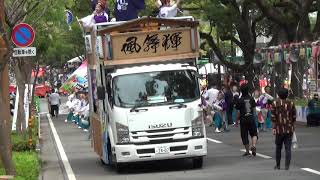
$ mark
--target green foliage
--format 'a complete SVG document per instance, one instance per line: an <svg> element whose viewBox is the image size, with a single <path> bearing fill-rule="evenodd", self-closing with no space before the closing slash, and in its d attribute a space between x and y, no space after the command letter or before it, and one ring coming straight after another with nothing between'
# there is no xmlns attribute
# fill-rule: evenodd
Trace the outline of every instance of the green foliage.
<svg viewBox="0 0 320 180"><path fill-rule="evenodd" d="M11 134L12 144L12 150L18 152L33 150L35 150L36 144L36 131L34 134L33 132L33 137L32 144L33 145L29 146L28 141L28 134L26 133L27 134L18 135L17 133L13 133Z"/></svg>
<svg viewBox="0 0 320 180"><path fill-rule="evenodd" d="M308 99L295 99L294 101L296 106L299 106L306 107L308 103Z"/></svg>
<svg viewBox="0 0 320 180"><path fill-rule="evenodd" d="M40 164L37 153L32 151L27 151L25 152L14 152L13 155L13 159L15 164L17 175L15 179L18 180L34 180L38 179L39 174L40 170ZM0 175L4 175L5 174L4 169L1 169L0 167Z"/></svg>
<svg viewBox="0 0 320 180"><path fill-rule="evenodd" d="M76 17L81 18L90 14L91 12L90 1L86 0L72 1L74 0L43 0L39 5L26 19L25 22L30 23L34 28L36 32L36 38L33 46L37 47L37 57L41 65L42 64L57 66L61 66L67 61L74 57L84 54L84 41L82 32ZM70 29L66 22L65 9L70 9L74 16L74 20L72 24Z"/></svg>
<svg viewBox="0 0 320 180"><path fill-rule="evenodd" d="M35 150L37 141L38 141L38 122L36 118L35 117L33 121L32 132L32 145L30 146L28 142L29 138L29 133L27 132L23 134L17 134L16 132L12 132L11 134L12 148L13 151L20 152L26 151Z"/></svg>

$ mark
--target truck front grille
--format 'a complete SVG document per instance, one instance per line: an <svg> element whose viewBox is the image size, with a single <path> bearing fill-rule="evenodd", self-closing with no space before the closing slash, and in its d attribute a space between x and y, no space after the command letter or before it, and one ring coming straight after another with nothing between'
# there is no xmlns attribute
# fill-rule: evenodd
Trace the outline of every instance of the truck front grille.
<svg viewBox="0 0 320 180"><path fill-rule="evenodd" d="M184 127L182 128L176 128L164 129L156 130L138 131L130 132L130 142L134 144L142 144L140 143L147 144L158 144L174 142L181 141L179 140L184 141L184 140L192 137L191 127Z"/></svg>

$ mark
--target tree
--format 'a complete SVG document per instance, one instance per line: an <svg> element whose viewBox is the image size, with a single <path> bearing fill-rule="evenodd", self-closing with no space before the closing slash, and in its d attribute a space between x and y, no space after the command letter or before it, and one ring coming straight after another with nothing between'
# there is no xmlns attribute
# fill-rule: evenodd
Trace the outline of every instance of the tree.
<svg viewBox="0 0 320 180"><path fill-rule="evenodd" d="M0 0L1 14L0 30L1 34L1 46L2 50L0 60L0 80L1 84L0 95L0 113L3 115L0 121L0 146L1 152L0 150L1 159L6 170L6 174L15 175L15 169L12 160L11 146L10 137L11 123L9 111L9 105L7 97L8 97L8 87L7 74L8 62L13 58L11 57L13 45L10 41L11 31L14 26L20 22L24 21L26 17L31 15L36 12L43 12L41 11L36 11L36 9L42 1L44 3L49 1L23 0L18 0L8 1ZM23 72L25 72L25 74L29 74L31 68L23 65L25 63L21 59L17 59L15 64L16 74ZM23 97L24 92L22 89L19 94ZM21 74L17 76L23 78L29 76L21 76ZM23 122L21 117L17 119ZM37 14L41 17L41 13ZM19 129L19 126L16 127Z"/></svg>
<svg viewBox="0 0 320 180"><path fill-rule="evenodd" d="M252 1L246 0L241 1L233 0L210 0L196 1L190 0L186 1L193 10L193 14L197 15L205 21L209 21L211 29L210 32L200 32L201 38L205 39L218 57L222 64L226 65L230 69L245 73L248 81L251 82L251 88L254 88L257 83L255 76L254 78L255 72L253 62L255 53L256 43L256 38L260 33L258 28L258 23L264 19L264 17ZM219 35L219 39L223 41L230 41L240 47L243 53L244 59L244 63L240 64L226 60L221 49L217 44L212 35L212 30L214 27Z"/></svg>
<svg viewBox="0 0 320 180"><path fill-rule="evenodd" d="M22 22L26 22L28 17L33 16L41 17L45 12L49 6L43 10L36 9L41 5L46 3L46 5L50 4L51 0L40 1L30 0L16 0L12 1L5 1L6 10L5 8L6 19L6 23L8 26L8 33L11 38L11 31L14 26ZM25 84L29 84L31 78L31 74L34 64L32 61L32 58L26 57L16 58L9 56L14 65L13 67L15 74L18 89L19 93L19 102L17 118L17 122L16 129L18 134L25 132L26 128L24 101ZM14 46L10 41L9 48L11 51ZM33 24L39 18L36 18L28 23Z"/></svg>
<svg viewBox="0 0 320 180"><path fill-rule="evenodd" d="M256 4L269 21L273 22L274 28L272 34L272 44L275 45L282 43L287 43L316 40L320 33L320 1L318 0L255 0ZM302 97L303 74L305 73L305 65L303 61L299 60L300 61L292 63L291 87L294 95ZM309 16L309 12L318 12L316 21L314 26L311 26L311 22Z"/></svg>
<svg viewBox="0 0 320 180"><path fill-rule="evenodd" d="M15 168L12 160L11 143L10 135L11 123L9 111L8 90L8 56L10 52L8 45L8 41L5 26L4 12L5 8L4 4L4 0L0 0L0 35L1 33L0 40L0 86L1 84L0 93L0 111L1 115L0 122L0 166L1 164L5 167L6 174L11 175L15 175Z"/></svg>

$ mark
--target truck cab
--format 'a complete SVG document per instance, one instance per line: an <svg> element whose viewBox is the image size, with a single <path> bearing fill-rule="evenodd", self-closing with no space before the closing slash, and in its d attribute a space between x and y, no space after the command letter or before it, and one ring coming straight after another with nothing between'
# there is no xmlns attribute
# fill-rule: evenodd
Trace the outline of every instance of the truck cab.
<svg viewBox="0 0 320 180"><path fill-rule="evenodd" d="M93 29L88 37L92 43L88 49L92 52L89 56L89 90L92 95L90 102L93 110L90 116L93 135L93 146L103 163L115 166L118 170L125 164L135 162L187 158L192 159L194 168L202 167L204 157L207 153L207 143L201 103L198 69L196 63L199 52L197 22L192 20L176 19L160 19L147 17L136 20L101 27Z"/></svg>

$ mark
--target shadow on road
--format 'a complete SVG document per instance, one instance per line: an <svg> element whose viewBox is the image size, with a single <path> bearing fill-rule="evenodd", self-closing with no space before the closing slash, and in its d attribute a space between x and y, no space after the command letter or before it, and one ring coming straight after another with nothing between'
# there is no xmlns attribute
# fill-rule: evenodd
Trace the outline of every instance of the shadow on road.
<svg viewBox="0 0 320 180"><path fill-rule="evenodd" d="M138 174L166 172L175 171L188 171L193 169L192 162L192 160L188 159L177 159L175 160L168 160L154 161L142 162L134 163L130 163L121 169L122 170L117 173L122 174ZM108 169L116 172L116 170L113 166L113 168L106 166Z"/></svg>

